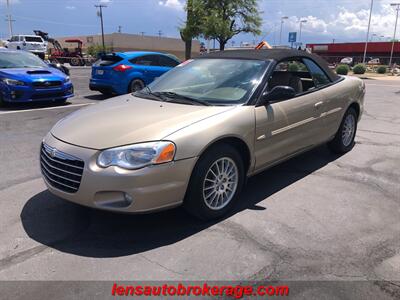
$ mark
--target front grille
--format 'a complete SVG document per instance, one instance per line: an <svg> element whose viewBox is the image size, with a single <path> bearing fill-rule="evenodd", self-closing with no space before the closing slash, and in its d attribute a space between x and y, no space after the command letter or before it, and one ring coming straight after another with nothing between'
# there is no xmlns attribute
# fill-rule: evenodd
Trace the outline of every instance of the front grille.
<svg viewBox="0 0 400 300"><path fill-rule="evenodd" d="M33 94L31 97L31 99L36 100L44 99L55 98L60 98L65 96L65 92L54 92L52 93L47 93Z"/></svg>
<svg viewBox="0 0 400 300"><path fill-rule="evenodd" d="M36 81L38 82L33 82L33 86L36 88L42 89L58 87L62 86L62 82L60 81Z"/></svg>
<svg viewBox="0 0 400 300"><path fill-rule="evenodd" d="M43 143L41 148L40 161L42 174L48 183L58 189L70 193L74 193L78 191L80 184L84 167L84 162L81 160L68 154L62 152Z"/></svg>

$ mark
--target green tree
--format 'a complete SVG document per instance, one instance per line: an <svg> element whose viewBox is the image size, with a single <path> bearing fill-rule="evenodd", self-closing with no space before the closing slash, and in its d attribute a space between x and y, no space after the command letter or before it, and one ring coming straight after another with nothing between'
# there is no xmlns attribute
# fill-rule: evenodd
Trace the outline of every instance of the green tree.
<svg viewBox="0 0 400 300"><path fill-rule="evenodd" d="M257 4L257 0L203 0L204 9L205 15L203 19L204 23L202 25L202 36L208 39L215 39L219 42L220 50L224 50L226 44L231 38L240 33L251 33L258 36L261 32L262 19L261 19Z"/></svg>
<svg viewBox="0 0 400 300"><path fill-rule="evenodd" d="M181 38L185 43L185 58L188 59L191 57L192 44L192 40L197 37L201 34L201 26L203 22L204 12L204 5L203 0L187 0L185 8L187 15L186 21L183 26L179 28Z"/></svg>

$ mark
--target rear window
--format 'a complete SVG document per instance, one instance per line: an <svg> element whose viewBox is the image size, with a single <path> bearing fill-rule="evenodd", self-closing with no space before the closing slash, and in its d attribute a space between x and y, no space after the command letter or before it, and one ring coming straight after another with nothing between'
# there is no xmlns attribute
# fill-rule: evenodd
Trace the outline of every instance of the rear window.
<svg viewBox="0 0 400 300"><path fill-rule="evenodd" d="M97 61L95 65L98 66L109 66L114 64L123 60L124 59L117 55L113 55L111 54L109 55L105 55L101 56L100 60Z"/></svg>
<svg viewBox="0 0 400 300"><path fill-rule="evenodd" d="M42 43L43 41L41 37L34 37L26 36L25 39L26 42L37 42Z"/></svg>

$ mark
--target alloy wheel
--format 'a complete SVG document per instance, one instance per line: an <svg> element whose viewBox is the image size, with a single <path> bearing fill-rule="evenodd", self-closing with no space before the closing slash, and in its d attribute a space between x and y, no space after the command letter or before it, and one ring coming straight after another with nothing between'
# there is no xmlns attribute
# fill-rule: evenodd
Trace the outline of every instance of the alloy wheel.
<svg viewBox="0 0 400 300"><path fill-rule="evenodd" d="M345 119L343 126L342 135L342 141L344 146L346 147L350 145L353 140L355 131L356 120L353 114L348 114Z"/></svg>
<svg viewBox="0 0 400 300"><path fill-rule="evenodd" d="M235 162L231 158L227 157L223 157L214 162L208 170L205 177L203 184L203 198L207 207L213 210L219 210L223 208L228 205L234 196L238 185L239 176L238 172L238 168Z"/></svg>

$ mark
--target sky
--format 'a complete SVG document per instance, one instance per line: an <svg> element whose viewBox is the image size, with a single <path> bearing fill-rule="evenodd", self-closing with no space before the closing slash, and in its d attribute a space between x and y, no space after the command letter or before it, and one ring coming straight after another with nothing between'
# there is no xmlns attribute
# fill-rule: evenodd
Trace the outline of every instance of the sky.
<svg viewBox="0 0 400 300"><path fill-rule="evenodd" d="M118 32L118 26L122 26L122 32L138 34L142 32L146 35L157 35L160 30L163 36L174 37L179 37L178 27L185 21L184 0L10 0L14 34L31 34L33 29L39 29L49 33L51 37L93 34L100 34L100 23L94 5L100 3L107 5L103 13L106 33ZM263 19L262 34L256 37L248 34L242 34L233 38L235 45L246 42L266 40L272 44L279 44L281 17L289 17L283 25L282 44L288 42L288 32L299 32L299 20L308 20L303 24L302 35L302 43L322 43L333 42L365 41L371 0L259 0L258 5ZM371 27L371 36L375 41L392 39L396 14L396 10L389 5L396 0L374 0ZM0 12L1 16L0 31L0 39L8 38L8 26L5 20L7 13L6 0L0 0Z"/></svg>

